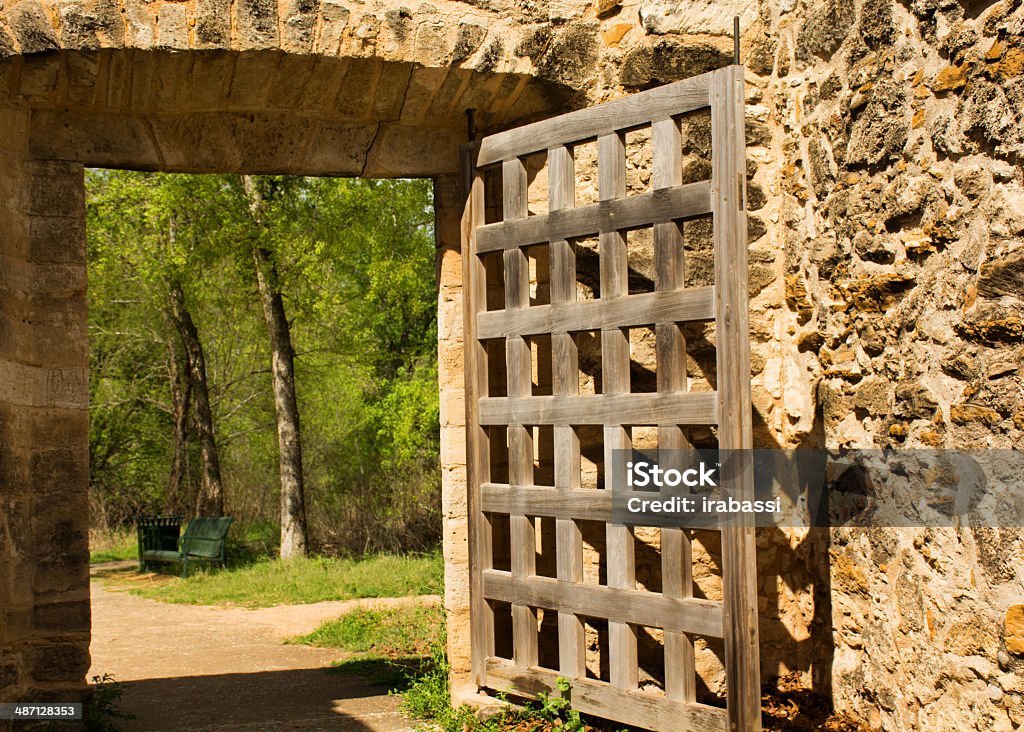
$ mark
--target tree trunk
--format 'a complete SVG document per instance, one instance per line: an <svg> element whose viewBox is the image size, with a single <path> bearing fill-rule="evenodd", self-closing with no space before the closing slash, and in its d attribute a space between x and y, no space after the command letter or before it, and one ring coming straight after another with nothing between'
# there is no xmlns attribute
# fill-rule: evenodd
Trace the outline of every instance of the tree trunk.
<svg viewBox="0 0 1024 732"><path fill-rule="evenodd" d="M196 504L196 516L224 516L224 497L211 408L204 355L198 332L187 306L180 282L172 281L170 285L171 311L184 347L195 398L195 422L199 437L203 471L203 478Z"/></svg>
<svg viewBox="0 0 1024 732"><path fill-rule="evenodd" d="M293 348L276 266L272 254L256 240L252 247L258 287L269 337L272 357L272 374L278 437L281 492L281 531L280 558L305 557L307 552L307 529L304 499L304 476L302 458L300 423L296 392ZM248 196L250 208L257 225L263 226L263 196L255 180L248 176L242 176L243 185Z"/></svg>
<svg viewBox="0 0 1024 732"><path fill-rule="evenodd" d="M165 497L165 513L169 515L181 515L185 503L183 496L182 486L187 467L187 444L192 384L187 352L176 347L172 340L168 345L170 366L173 429L172 444L172 456ZM176 324L178 319L172 317Z"/></svg>

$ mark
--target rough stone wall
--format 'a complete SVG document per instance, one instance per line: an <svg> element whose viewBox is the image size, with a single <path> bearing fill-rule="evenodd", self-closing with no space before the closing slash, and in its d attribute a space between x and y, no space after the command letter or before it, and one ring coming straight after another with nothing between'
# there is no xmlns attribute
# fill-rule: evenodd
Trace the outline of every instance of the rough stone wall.
<svg viewBox="0 0 1024 732"><path fill-rule="evenodd" d="M833 2L785 3L765 5L749 37L746 59L759 95L747 135L766 140L763 217L769 243L783 263L759 363L756 358L755 404L772 436L782 444L869 447L1021 448L1024 424L1020 303L1022 280L1024 105L1024 14L1018 2L974 3L916 0L906 3L868 0L854 4ZM835 705L882 729L1012 729L1024 723L1020 657L1013 653L1017 603L1024 597L1020 530L880 529L831 531L828 574L835 642L831 673Z"/></svg>
<svg viewBox="0 0 1024 732"><path fill-rule="evenodd" d="M68 479L83 487L87 481L87 393L86 380L84 186L81 164L26 161L19 145L0 146L0 164L6 172L0 181L0 599L0 699L79 700L89 662L88 505L85 490L67 493ZM26 116L0 111L0 141L23 141Z"/></svg>

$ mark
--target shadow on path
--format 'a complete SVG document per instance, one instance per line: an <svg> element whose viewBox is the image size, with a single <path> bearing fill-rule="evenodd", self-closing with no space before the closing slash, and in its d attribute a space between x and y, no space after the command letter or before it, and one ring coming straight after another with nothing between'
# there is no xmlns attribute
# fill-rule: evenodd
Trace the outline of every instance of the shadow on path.
<svg viewBox="0 0 1024 732"><path fill-rule="evenodd" d="M136 717L122 726L125 731L168 732L180 730L200 731L315 730L341 730L355 732L394 732L411 728L396 709L395 700L381 687L372 687L358 677L338 675L321 668L140 680L123 683L124 695L119 709Z"/></svg>

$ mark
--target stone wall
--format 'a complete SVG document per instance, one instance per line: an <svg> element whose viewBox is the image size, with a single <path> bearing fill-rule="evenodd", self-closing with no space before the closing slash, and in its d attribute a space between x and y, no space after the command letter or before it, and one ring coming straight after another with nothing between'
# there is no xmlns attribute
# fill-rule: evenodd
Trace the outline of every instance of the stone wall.
<svg viewBox="0 0 1024 732"><path fill-rule="evenodd" d="M758 376L755 401L766 423L784 444L957 448L1020 447L1024 422L1020 307L1024 210L1021 168L1024 110L1024 14L1018 2L962 3L928 0L899 3L869 0L855 5L829 2L767 6L750 36L747 63L764 95L755 108L765 116L749 133L769 139L771 174L765 178L767 235L782 262L764 368ZM1019 568L1022 534L1017 530L833 530L829 577L835 650L831 673L836 707L855 712L877 729L1013 729L1024 723L1020 660L1003 632L1015 633L1012 611L1024 594L1024 577Z"/></svg>
<svg viewBox="0 0 1024 732"><path fill-rule="evenodd" d="M657 0L287 1L0 0L0 370L0 699L81 686L88 630L84 534L84 320L80 164L150 169L437 177L442 458L451 650L457 681L466 670L466 572L461 380L458 145L466 136L465 108L476 108L478 129L487 132L672 81L729 63L733 14L741 17L748 80L747 115L755 436L759 446L1020 447L1024 421L1021 298L1024 189L1020 165L1024 134L1024 13L1018 1L839 0ZM758 539L763 673L830 694L838 706L880 729L1008 729L1023 722L1021 531L905 530L764 531ZM699 226L687 240L695 277L706 273L708 261ZM701 174L700 134L695 134L690 173ZM687 364L699 375L710 355L695 350ZM641 151L631 172L643 186L645 159Z"/></svg>
<svg viewBox="0 0 1024 732"><path fill-rule="evenodd" d="M81 487L87 484L87 348L85 326L84 182L81 164L27 161L16 143L0 148L0 164L5 172L0 185L0 547L0 699L68 700L80 698L89 661L88 506L85 490L67 492L68 480ZM0 141L24 140L25 114L0 113Z"/></svg>

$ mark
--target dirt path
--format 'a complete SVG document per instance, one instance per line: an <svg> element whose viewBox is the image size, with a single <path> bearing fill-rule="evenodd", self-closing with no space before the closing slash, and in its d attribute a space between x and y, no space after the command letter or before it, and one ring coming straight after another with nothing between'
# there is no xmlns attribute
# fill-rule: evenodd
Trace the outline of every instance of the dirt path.
<svg viewBox="0 0 1024 732"><path fill-rule="evenodd" d="M273 607L255 610L167 604L104 588L100 581L92 581L92 667L88 676L110 673L125 686L121 709L138 717L122 726L125 732L188 730L247 732L261 730L342 730L356 732L399 732L413 727L399 712L400 699L388 696L385 687L371 686L363 678L328 672L329 664L346 656L343 652L282 643L286 638L310 632L324 620L358 607L415 603L418 598L319 603L314 605ZM422 602L439 602L439 597L419 598Z"/></svg>

